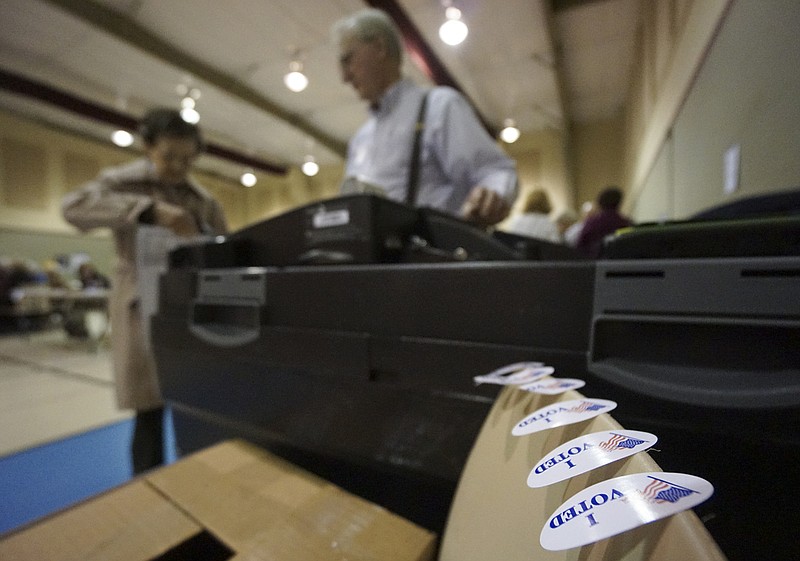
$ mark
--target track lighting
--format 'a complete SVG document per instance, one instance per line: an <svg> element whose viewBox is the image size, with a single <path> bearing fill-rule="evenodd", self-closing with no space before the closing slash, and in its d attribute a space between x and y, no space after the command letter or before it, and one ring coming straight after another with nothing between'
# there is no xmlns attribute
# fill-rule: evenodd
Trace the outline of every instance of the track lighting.
<svg viewBox="0 0 800 561"><path fill-rule="evenodd" d="M180 104L181 106L180 114L183 120L189 123L194 124L198 123L200 119L200 115L196 109L196 102L201 96L201 91L197 88L190 88L184 84L180 84L176 89L176 91L181 98Z"/></svg>
<svg viewBox="0 0 800 561"><path fill-rule="evenodd" d="M252 170L246 170L240 177L240 183L246 187L250 187L254 186L257 182L257 178L255 174L254 174Z"/></svg>
<svg viewBox="0 0 800 561"><path fill-rule="evenodd" d="M195 124L199 122L200 116L198 112L193 108L185 108L180 109L180 114L182 119L188 123Z"/></svg>
<svg viewBox="0 0 800 561"><path fill-rule="evenodd" d="M133 135L129 132L125 130L120 129L113 132L111 136L112 142L116 145L120 147L128 147L132 145L134 141Z"/></svg>
<svg viewBox="0 0 800 561"><path fill-rule="evenodd" d="M302 172L307 176L311 177L316 175L319 171L319 166L311 155L307 155L305 161L301 167Z"/></svg>
<svg viewBox="0 0 800 561"><path fill-rule="evenodd" d="M465 23L461 19L461 10L449 5L446 9L446 16L447 20L442 24L439 30L439 34L442 41L447 44L453 46L457 45L464 41L468 34L468 29Z"/></svg>
<svg viewBox="0 0 800 561"><path fill-rule="evenodd" d="M284 83L289 90L296 93L304 90L308 86L309 80L303 72L303 68L302 63L298 60L293 60L289 66L289 72L284 77Z"/></svg>
<svg viewBox="0 0 800 561"><path fill-rule="evenodd" d="M510 144L514 142L519 139L520 135L520 131L517 127L513 119L506 119L504 122L504 127L500 133L500 138L505 142Z"/></svg>

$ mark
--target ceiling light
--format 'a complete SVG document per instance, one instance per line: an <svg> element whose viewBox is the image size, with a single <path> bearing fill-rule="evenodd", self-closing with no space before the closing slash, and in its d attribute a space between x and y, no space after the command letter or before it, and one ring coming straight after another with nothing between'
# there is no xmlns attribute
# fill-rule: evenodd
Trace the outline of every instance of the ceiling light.
<svg viewBox="0 0 800 561"><path fill-rule="evenodd" d="M115 130L111 136L112 142L116 145L120 147L128 147L132 145L134 141L134 137L130 132L123 130Z"/></svg>
<svg viewBox="0 0 800 561"><path fill-rule="evenodd" d="M192 124L196 124L200 121L200 116L198 112L193 108L183 108L180 112L181 118L188 123Z"/></svg>
<svg viewBox="0 0 800 561"><path fill-rule="evenodd" d="M439 34L442 41L447 44L453 46L457 45L464 41L468 34L468 29L465 23L461 19L461 11L457 8L451 6L446 8L446 16L447 20L441 26L439 30Z"/></svg>
<svg viewBox="0 0 800 561"><path fill-rule="evenodd" d="M304 174L309 177L314 176L319 172L319 165L315 161L313 156L308 155L306 158L305 162L302 164L301 169Z"/></svg>
<svg viewBox="0 0 800 561"><path fill-rule="evenodd" d="M190 88L187 84L179 84L176 88L176 92L181 98L180 104L181 108L180 113L182 119L188 123L196 124L200 121L200 116L196 109L196 101L200 98L201 94L200 90L195 87Z"/></svg>
<svg viewBox="0 0 800 561"><path fill-rule="evenodd" d="M241 175L240 180L241 184L246 187L250 187L254 186L257 182L257 178L255 174L251 171L246 171Z"/></svg>
<svg viewBox="0 0 800 561"><path fill-rule="evenodd" d="M296 60L290 63L290 70L284 77L284 83L288 89L295 93L303 91L308 85L309 81L303 72L302 63Z"/></svg>
<svg viewBox="0 0 800 561"><path fill-rule="evenodd" d="M514 142L519 139L521 133L519 129L517 128L513 119L506 119L504 122L504 127L500 133L500 138L505 142L510 144Z"/></svg>

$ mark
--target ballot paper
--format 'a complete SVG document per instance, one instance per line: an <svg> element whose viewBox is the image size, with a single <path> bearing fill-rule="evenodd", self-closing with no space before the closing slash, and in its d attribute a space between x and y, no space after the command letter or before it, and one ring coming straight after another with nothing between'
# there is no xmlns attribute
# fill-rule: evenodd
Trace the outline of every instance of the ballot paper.
<svg viewBox="0 0 800 561"><path fill-rule="evenodd" d="M545 550L556 551L578 547L601 540L694 507L711 497L714 490L710 482L696 476L678 473L650 472L626 475L598 483L579 492L558 507L543 526L540 536L540 544Z"/></svg>
<svg viewBox="0 0 800 561"><path fill-rule="evenodd" d="M582 474L645 450L654 445L658 440L656 436L648 432L620 429L618 430L604 431L580 436L560 446L544 455L535 465L528 476L527 483L530 488L544 487Z"/></svg>
<svg viewBox="0 0 800 561"><path fill-rule="evenodd" d="M340 195L359 194L370 194L382 196L386 197L386 189L372 183L363 177L348 176L343 181L340 187Z"/></svg>
<svg viewBox="0 0 800 561"><path fill-rule="evenodd" d="M150 225L139 225L136 234L136 256L137 286L139 301L139 307L143 332L143 339L148 350L151 346L150 318L158 312L158 286L160 275L168 271L169 261L169 253L181 245L196 244L211 240L210 236L180 237L165 227Z"/></svg>
<svg viewBox="0 0 800 561"><path fill-rule="evenodd" d="M543 407L527 416L516 424L512 430L512 436L522 436L545 430L575 423L590 419L603 413L611 412L617 406L616 402L600 399L583 398L567 401L559 402Z"/></svg>

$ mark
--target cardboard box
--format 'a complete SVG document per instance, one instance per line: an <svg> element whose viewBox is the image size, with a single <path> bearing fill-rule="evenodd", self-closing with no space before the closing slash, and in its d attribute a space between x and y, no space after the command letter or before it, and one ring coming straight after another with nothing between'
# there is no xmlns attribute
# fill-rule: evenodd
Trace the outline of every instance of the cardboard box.
<svg viewBox="0 0 800 561"><path fill-rule="evenodd" d="M143 561L164 560L223 561L365 560L426 561L435 559L436 535L246 442L234 440L218 444L8 535L0 541L0 559L42 561L52 560Z"/></svg>

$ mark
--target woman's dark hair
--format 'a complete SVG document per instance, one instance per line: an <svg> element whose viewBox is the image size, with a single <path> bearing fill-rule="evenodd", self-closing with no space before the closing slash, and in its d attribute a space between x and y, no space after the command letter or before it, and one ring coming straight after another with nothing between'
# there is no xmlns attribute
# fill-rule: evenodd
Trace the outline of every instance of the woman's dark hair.
<svg viewBox="0 0 800 561"><path fill-rule="evenodd" d="M162 137L190 138L195 140L199 151L203 150L204 144L200 130L196 125L186 122L177 110L165 108L158 108L150 111L141 119L139 127L139 133L146 144L151 145L155 144L158 139Z"/></svg>
<svg viewBox="0 0 800 561"><path fill-rule="evenodd" d="M617 187L608 187L599 194L597 201L599 207L605 210L613 210L618 208L622 200L623 196L621 190Z"/></svg>

